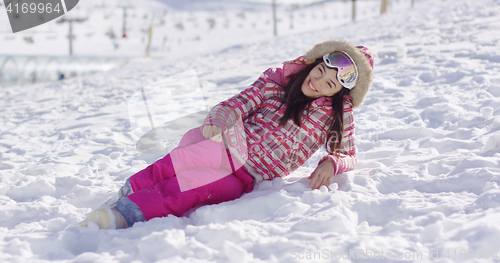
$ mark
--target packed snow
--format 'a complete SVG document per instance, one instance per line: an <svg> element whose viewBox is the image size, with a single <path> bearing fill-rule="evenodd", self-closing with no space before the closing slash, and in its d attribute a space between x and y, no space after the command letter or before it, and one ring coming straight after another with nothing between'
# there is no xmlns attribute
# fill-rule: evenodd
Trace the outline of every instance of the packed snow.
<svg viewBox="0 0 500 263"><path fill-rule="evenodd" d="M375 17L337 24L326 28L235 45L221 50L184 56L174 60L135 59L125 66L106 73L29 86L4 88L0 90L0 260L10 262L154 262L361 262L369 260L376 262L415 261L421 262L500 261L500 188L500 77L497 73L500 69L500 0L458 1L417 1L414 8ZM76 224L118 190L128 177L160 158L162 154L141 154L136 149L137 135L131 132L134 124L129 118L128 108L133 97L142 88L180 73L195 70L206 105L210 107L246 88L267 68L280 66L282 62L303 54L315 43L331 38L341 38L370 47L377 56L373 86L364 105L355 112L358 163L355 170L336 176L331 188L309 189L307 177L325 153L323 149L290 176L262 182L255 190L233 201L198 208L179 218L172 216L152 219L122 230L100 230L93 227L77 228ZM179 106L187 112L197 111L199 105L186 101Z"/></svg>

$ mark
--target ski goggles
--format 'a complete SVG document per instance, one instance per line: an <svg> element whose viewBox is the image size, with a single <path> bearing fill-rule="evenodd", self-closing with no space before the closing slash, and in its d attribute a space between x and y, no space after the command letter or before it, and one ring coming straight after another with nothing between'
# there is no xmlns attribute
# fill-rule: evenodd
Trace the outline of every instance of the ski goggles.
<svg viewBox="0 0 500 263"><path fill-rule="evenodd" d="M340 83L346 88L350 90L355 87L358 74L357 67L351 58L348 54L342 51L337 51L323 56L323 60L325 64L328 68L337 69L337 78Z"/></svg>

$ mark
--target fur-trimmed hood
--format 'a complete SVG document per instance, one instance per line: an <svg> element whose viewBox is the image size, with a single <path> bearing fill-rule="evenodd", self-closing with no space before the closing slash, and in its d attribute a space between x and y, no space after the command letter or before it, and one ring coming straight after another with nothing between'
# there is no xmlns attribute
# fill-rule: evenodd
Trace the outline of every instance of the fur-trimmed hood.
<svg viewBox="0 0 500 263"><path fill-rule="evenodd" d="M363 103L370 88L371 88L373 75L373 56L371 52L368 48L360 46L357 47L347 41L340 39L331 39L316 44L302 56L306 64L313 63L318 58L324 57L323 55L338 51L346 52L354 61L358 70L358 77L356 85L351 91L349 95L353 98L353 107L356 108L360 107Z"/></svg>

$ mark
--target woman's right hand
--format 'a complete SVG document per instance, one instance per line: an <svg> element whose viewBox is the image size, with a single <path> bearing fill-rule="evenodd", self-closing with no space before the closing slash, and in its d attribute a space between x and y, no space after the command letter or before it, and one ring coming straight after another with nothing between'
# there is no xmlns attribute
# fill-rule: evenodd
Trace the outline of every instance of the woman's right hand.
<svg viewBox="0 0 500 263"><path fill-rule="evenodd" d="M205 138L210 139L215 142L222 142L222 129L217 126L213 125L204 125L202 128L202 133Z"/></svg>

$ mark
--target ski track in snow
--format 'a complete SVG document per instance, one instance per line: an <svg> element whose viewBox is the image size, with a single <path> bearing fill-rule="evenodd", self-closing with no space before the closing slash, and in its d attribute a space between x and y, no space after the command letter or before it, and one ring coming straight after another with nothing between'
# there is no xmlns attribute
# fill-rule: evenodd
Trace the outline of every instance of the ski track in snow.
<svg viewBox="0 0 500 263"><path fill-rule="evenodd" d="M379 254L375 262L388 262L402 260L391 257L405 256L404 261L469 261L496 262L500 260L487 254L500 249L500 170L499 166L500 142L500 53L498 49L500 32L500 2L491 0L479 1L419 1L414 9L318 31L280 37L257 43L237 45L217 52L170 61L164 60L136 59L123 68L92 76L24 87L13 87L0 90L2 104L0 111L0 260L11 262L46 262L50 261L95 262L150 262L160 260L167 262L304 262L308 256L319 262L359 262L367 260L348 253L360 250ZM310 191L307 178L326 151L320 150L302 167L287 178L264 182L253 191L234 201L199 208L183 217L156 218L124 230L99 230L95 228L77 228L73 226L118 190L127 178L162 156L141 154L136 151L127 112L128 99L141 88L177 73L195 69L208 105L212 106L244 89L265 70L302 54L314 44L329 38L341 38L370 47L377 56L373 86L363 106L355 112L358 161L356 170L334 177L340 189L329 191L325 188ZM195 105L182 105L186 110Z"/></svg>

